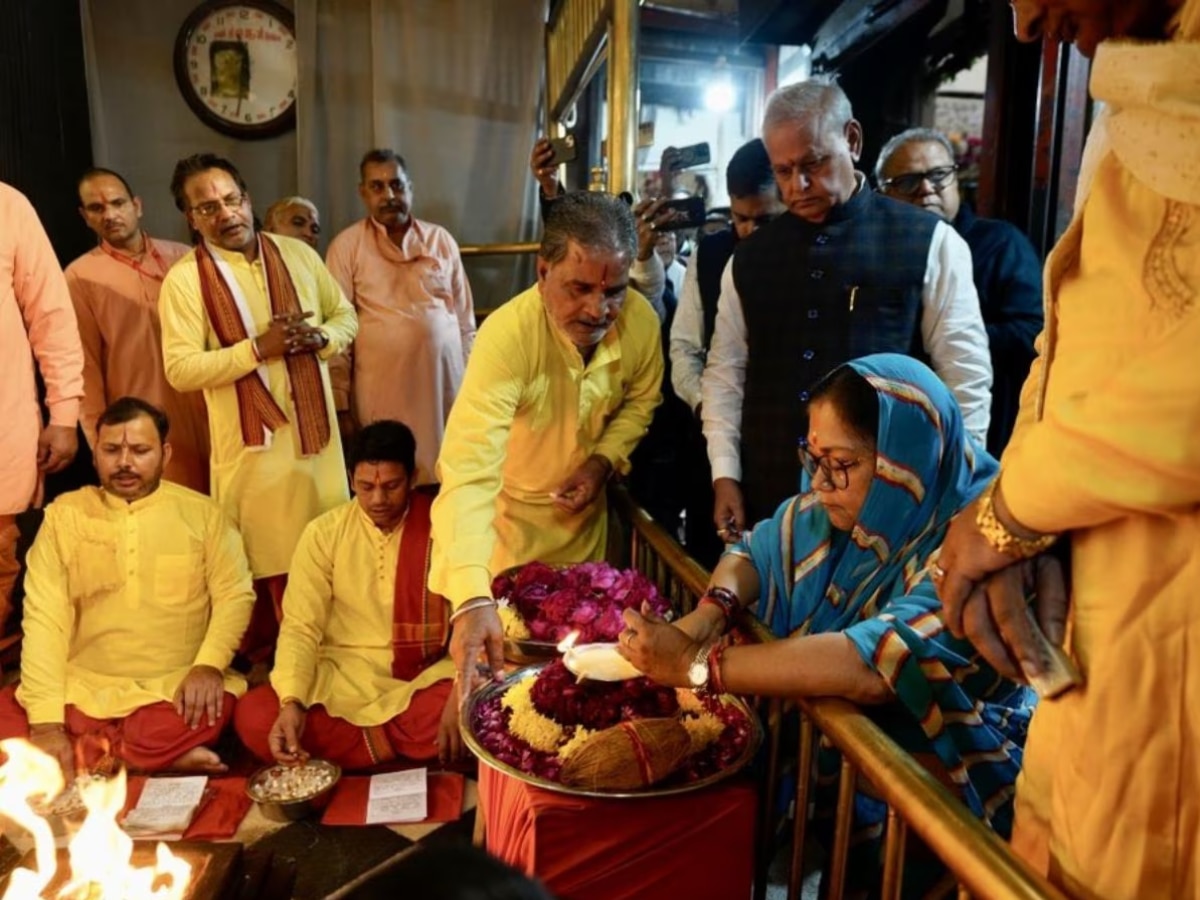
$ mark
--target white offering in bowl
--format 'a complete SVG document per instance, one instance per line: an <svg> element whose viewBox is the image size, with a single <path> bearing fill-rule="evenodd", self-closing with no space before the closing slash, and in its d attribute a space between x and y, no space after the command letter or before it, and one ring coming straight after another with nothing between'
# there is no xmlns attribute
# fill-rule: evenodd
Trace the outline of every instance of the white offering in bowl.
<svg viewBox="0 0 1200 900"><path fill-rule="evenodd" d="M573 646L566 650L563 657L563 662L567 669L579 677L599 681L619 681L638 677L642 674L634 665L619 654L616 643L593 643Z"/></svg>

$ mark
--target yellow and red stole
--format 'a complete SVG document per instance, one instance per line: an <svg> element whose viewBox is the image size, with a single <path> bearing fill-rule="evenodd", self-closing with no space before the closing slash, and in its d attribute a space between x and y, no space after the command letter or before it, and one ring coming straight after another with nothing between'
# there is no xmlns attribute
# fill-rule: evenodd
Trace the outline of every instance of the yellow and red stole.
<svg viewBox="0 0 1200 900"><path fill-rule="evenodd" d="M331 432L319 362L314 353L284 356L297 418L296 426L302 454L306 456L318 453L329 443ZM195 247L201 293L209 320L222 347L232 346L250 338L233 294L204 241ZM246 446L263 446L266 441L264 430L272 432L288 423L288 419L257 372L250 372L235 381L242 437ZM293 282L279 251L272 241L260 233L258 237L260 257L263 263L272 316L303 313Z"/></svg>
<svg viewBox="0 0 1200 900"><path fill-rule="evenodd" d="M408 682L445 655L449 624L448 605L444 597L428 590L427 583L430 560L431 507L433 497L431 493L418 490L411 494L400 542L395 582L392 638L393 654L392 677Z"/></svg>

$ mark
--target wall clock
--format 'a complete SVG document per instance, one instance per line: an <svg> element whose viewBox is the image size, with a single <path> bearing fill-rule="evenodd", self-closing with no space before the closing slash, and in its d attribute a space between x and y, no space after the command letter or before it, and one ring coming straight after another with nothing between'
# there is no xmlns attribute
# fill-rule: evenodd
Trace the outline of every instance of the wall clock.
<svg viewBox="0 0 1200 900"><path fill-rule="evenodd" d="M211 0L198 6L181 26L175 45L174 57L175 77L185 100L202 121L219 132L241 138L253 139L275 136L295 126L297 57L293 13L273 0Z"/></svg>

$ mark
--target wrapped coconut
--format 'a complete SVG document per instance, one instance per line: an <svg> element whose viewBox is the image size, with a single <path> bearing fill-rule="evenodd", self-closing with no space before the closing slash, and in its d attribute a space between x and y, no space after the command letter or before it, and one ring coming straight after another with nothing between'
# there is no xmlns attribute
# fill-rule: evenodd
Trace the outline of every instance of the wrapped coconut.
<svg viewBox="0 0 1200 900"><path fill-rule="evenodd" d="M567 758L562 767L560 780L564 784L589 790L630 790L647 787L665 779L683 764L691 751L691 740L687 730L676 718L653 718L625 722L597 732Z"/></svg>

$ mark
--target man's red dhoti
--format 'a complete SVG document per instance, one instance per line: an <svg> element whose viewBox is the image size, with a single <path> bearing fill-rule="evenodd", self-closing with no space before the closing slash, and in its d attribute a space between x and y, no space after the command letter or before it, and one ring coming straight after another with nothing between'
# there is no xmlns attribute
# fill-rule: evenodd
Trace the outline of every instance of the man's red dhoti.
<svg viewBox="0 0 1200 900"><path fill-rule="evenodd" d="M381 725L370 727L357 726L344 719L330 715L323 705L315 705L308 710L301 745L311 756L333 762L347 770L361 770L392 761L397 757L423 762L436 757L438 728L453 682L447 678L415 693L405 711ZM275 762L267 740L279 712L279 698L272 687L265 685L249 691L238 703L234 718L234 727L243 744L263 762Z"/></svg>
<svg viewBox="0 0 1200 900"><path fill-rule="evenodd" d="M101 764L105 756L115 757L134 770L148 772L164 770L184 754L197 747L214 745L232 718L236 701L232 694L224 693L220 718L210 727L205 719L197 729L190 729L171 703L163 701L140 708L125 717L107 720L93 718L69 704L65 709L65 728L76 745L77 761L83 768L92 769ZM29 725L26 713L15 698L16 688L14 684L0 691L0 739L29 738Z"/></svg>

